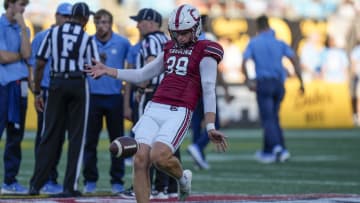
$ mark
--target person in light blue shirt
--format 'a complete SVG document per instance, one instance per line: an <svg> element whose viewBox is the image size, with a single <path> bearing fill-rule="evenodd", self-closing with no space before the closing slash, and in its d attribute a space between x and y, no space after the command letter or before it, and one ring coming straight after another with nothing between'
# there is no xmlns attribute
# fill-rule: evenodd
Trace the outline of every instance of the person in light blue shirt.
<svg viewBox="0 0 360 203"><path fill-rule="evenodd" d="M4 5L6 12L0 18L0 139L6 127L6 141L4 155L4 181L1 187L1 194L25 194L28 190L20 184L16 178L20 169L21 157L21 143L23 138L27 105L27 94L28 88L27 84L28 70L26 62L31 53L29 31L24 22L23 14L28 3L28 0L5 0Z"/></svg>
<svg viewBox="0 0 360 203"><path fill-rule="evenodd" d="M84 193L92 193L96 192L96 183L99 178L99 172L97 168L97 153L96 149L98 144L104 115L106 119L106 124L110 141L124 135L124 129L123 122L124 118L123 107L122 82L113 78L107 77L102 77L96 80L89 77L90 93L90 104L88 120L88 125L84 157L84 166L83 170L84 180ZM130 42L124 37L116 34L112 31L113 17L109 11L102 9L95 13L94 20L96 28L96 33L94 37L97 45L101 60L107 65L120 69L124 69L126 57L131 46ZM111 157L110 181L112 189L112 193L116 194L124 191L124 183L123 179L125 170L124 160L115 157Z"/></svg>
<svg viewBox="0 0 360 203"><path fill-rule="evenodd" d="M58 171L57 173L56 167L60 160L61 155L61 151L59 151L56 163L50 175L49 180L43 187L40 191L43 194L56 194L62 192L62 186L57 183ZM55 24L52 26L57 26L61 25L70 19L72 5L68 3L61 3L57 8L55 15ZM50 29L45 30L40 32L36 34L31 44L32 52L31 56L29 60L29 65L35 69L36 67L36 55L39 49L42 42L46 36ZM50 84L50 75L51 57L47 62L45 66L44 73L41 83L41 89L43 99L45 103L47 100L49 84ZM41 133L43 128L44 116L44 112L37 111L37 129L35 143L35 157L36 153L41 137ZM64 137L62 141L63 143L65 138Z"/></svg>
<svg viewBox="0 0 360 203"><path fill-rule="evenodd" d="M257 100L264 136L263 145L263 149L255 153L255 158L259 161L263 163L284 162L290 158L290 154L286 148L282 130L279 120L279 114L280 106L285 94L284 82L287 74L282 62L282 58L285 57L289 58L295 69L296 74L300 81L300 90L303 94L304 88L300 68L296 60L296 56L293 50L284 42L276 39L274 31L269 26L268 20L267 16L260 16L256 21L258 32L257 36L253 37L248 44L243 55L242 70L246 78L246 84L248 85L249 89L256 92ZM245 64L251 58L255 64L256 79L256 83L248 81Z"/></svg>

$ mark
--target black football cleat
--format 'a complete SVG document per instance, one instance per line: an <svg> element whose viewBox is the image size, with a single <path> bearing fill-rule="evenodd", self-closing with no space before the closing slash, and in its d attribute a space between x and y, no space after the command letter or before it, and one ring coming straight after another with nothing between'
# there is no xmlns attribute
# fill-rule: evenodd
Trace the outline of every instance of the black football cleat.
<svg viewBox="0 0 360 203"><path fill-rule="evenodd" d="M32 196L39 195L39 190L34 187L35 186L30 186L28 193L28 194Z"/></svg>

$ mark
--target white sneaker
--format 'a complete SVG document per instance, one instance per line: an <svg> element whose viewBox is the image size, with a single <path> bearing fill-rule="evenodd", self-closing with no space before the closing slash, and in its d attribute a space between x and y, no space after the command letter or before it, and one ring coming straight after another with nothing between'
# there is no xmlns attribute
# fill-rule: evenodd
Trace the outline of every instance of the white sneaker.
<svg viewBox="0 0 360 203"><path fill-rule="evenodd" d="M168 198L177 198L178 197L178 193L168 193Z"/></svg>
<svg viewBox="0 0 360 203"><path fill-rule="evenodd" d="M15 182L11 184L7 184L3 183L1 187L1 194L9 195L13 195L26 194L28 193L28 189L23 186L19 183L17 182Z"/></svg>
<svg viewBox="0 0 360 203"><path fill-rule="evenodd" d="M276 161L276 156L272 153L265 153L262 151L256 151L255 156L254 155L255 160L256 160L261 163L268 164L275 163Z"/></svg>
<svg viewBox="0 0 360 203"><path fill-rule="evenodd" d="M193 144L192 144L188 146L187 150L196 163L199 167L200 169L209 170L210 168L210 166L207 161L203 159L202 155L197 145Z"/></svg>
<svg viewBox="0 0 360 203"><path fill-rule="evenodd" d="M179 180L178 182L178 200L183 201L190 195L191 191L191 190L192 172L189 170L184 170L183 173L183 175L185 179L185 183L182 184Z"/></svg>
<svg viewBox="0 0 360 203"><path fill-rule="evenodd" d="M169 197L168 195L163 192L160 192L156 190L154 191L152 191L151 194L150 198L151 200L162 199L168 199Z"/></svg>
<svg viewBox="0 0 360 203"><path fill-rule="evenodd" d="M281 162L285 162L289 160L291 156L289 152L287 151L289 150L283 150L281 153L280 157L279 158L280 163Z"/></svg>

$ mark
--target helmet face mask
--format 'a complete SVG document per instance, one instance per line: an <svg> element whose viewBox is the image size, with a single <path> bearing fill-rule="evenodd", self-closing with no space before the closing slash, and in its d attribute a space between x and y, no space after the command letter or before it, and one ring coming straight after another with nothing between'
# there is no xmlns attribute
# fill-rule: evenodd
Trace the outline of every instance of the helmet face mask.
<svg viewBox="0 0 360 203"><path fill-rule="evenodd" d="M171 38L176 42L178 46L182 47L190 45L196 42L201 33L201 20L199 11L194 7L190 5L186 4L185 4L181 6L180 6L174 10L171 14L169 18L168 24L168 28ZM178 33L190 32L188 31L192 32L192 38L189 43L183 44L179 44L178 40L177 39Z"/></svg>

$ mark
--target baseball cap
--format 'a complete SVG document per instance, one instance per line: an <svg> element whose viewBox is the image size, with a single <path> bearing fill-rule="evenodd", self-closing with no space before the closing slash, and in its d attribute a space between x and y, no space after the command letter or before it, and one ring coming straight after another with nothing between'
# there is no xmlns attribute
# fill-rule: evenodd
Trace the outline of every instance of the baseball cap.
<svg viewBox="0 0 360 203"><path fill-rule="evenodd" d="M62 15L71 15L72 5L69 3L63 3L59 4L57 8L56 13Z"/></svg>
<svg viewBox="0 0 360 203"><path fill-rule="evenodd" d="M142 20L148 20L156 22L160 24L161 27L162 22L162 18L161 14L154 10L155 9L148 8L144 8L140 10L136 16L130 16L130 18L138 22Z"/></svg>
<svg viewBox="0 0 360 203"><path fill-rule="evenodd" d="M73 16L80 17L88 17L92 14L94 14L94 12L90 11L88 6L87 4L83 2L81 2L74 4L72 7L72 11L71 15Z"/></svg>

